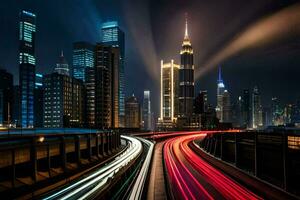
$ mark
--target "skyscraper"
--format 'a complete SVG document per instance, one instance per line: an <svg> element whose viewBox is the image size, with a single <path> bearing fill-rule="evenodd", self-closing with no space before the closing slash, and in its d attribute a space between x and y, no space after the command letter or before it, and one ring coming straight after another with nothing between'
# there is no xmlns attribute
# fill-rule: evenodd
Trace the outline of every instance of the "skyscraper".
<svg viewBox="0 0 300 200"><path fill-rule="evenodd" d="M256 129L262 127L263 125L263 113L262 109L260 93L259 92L258 87L255 86L253 90L252 99L252 128Z"/></svg>
<svg viewBox="0 0 300 200"><path fill-rule="evenodd" d="M94 45L91 44L87 42L77 42L73 43L73 76L76 78L85 82L85 72L86 68L90 68L94 67Z"/></svg>
<svg viewBox="0 0 300 200"><path fill-rule="evenodd" d="M179 71L179 116L183 117L192 115L193 113L194 90L194 73L193 54L193 50L188 34L188 26L187 19L186 19L184 40L182 44L182 48L180 52L181 58L181 63Z"/></svg>
<svg viewBox="0 0 300 200"><path fill-rule="evenodd" d="M242 127L248 128L252 127L251 120L251 108L250 104L251 100L250 97L250 93L248 89L244 89L242 99Z"/></svg>
<svg viewBox="0 0 300 200"><path fill-rule="evenodd" d="M205 89L204 91L200 91L198 95L195 99L194 104L194 113L197 114L202 114L206 112L208 108L208 101L207 92Z"/></svg>
<svg viewBox="0 0 300 200"><path fill-rule="evenodd" d="M270 100L272 101L271 105L272 119L272 125L276 126L283 125L284 123L284 110L282 106L283 105L280 105L279 99L276 97L274 97Z"/></svg>
<svg viewBox="0 0 300 200"><path fill-rule="evenodd" d="M109 21L111 22L106 22L102 24L101 30L102 36L102 43L113 47L118 47L120 52L119 55L119 70L118 68L119 76L118 80L119 82L118 94L119 102L119 108L118 106L119 112L119 123L118 127L124 127L125 123L124 119L125 113L125 96L124 89L125 91L124 73L124 69L125 49L125 37L124 33L120 28L117 21Z"/></svg>
<svg viewBox="0 0 300 200"><path fill-rule="evenodd" d="M119 128L119 97L118 99L119 91L119 48L108 46L101 44L97 44L95 48L95 66L91 68L86 68L85 81L86 79L87 105L87 122L90 127L103 128Z"/></svg>
<svg viewBox="0 0 300 200"><path fill-rule="evenodd" d="M13 98L13 75L7 72L6 70L0 69L0 126L9 126L12 122Z"/></svg>
<svg viewBox="0 0 300 200"><path fill-rule="evenodd" d="M223 122L227 123L232 122L231 119L231 108L230 95L228 91L226 90L224 90L224 92L222 96L222 117L221 122Z"/></svg>
<svg viewBox="0 0 300 200"><path fill-rule="evenodd" d="M223 106L223 96L225 88L225 86L222 79L221 71L221 67L219 67L218 75L217 86L217 99L216 114L218 119L222 121L222 117L223 111L222 112Z"/></svg>
<svg viewBox="0 0 300 200"><path fill-rule="evenodd" d="M44 91L43 84L43 75L38 73L36 73L35 77L35 81L34 98L34 103L35 101L34 108L34 127L43 127L43 117L44 113L43 106L43 95Z"/></svg>
<svg viewBox="0 0 300 200"><path fill-rule="evenodd" d="M143 112L142 110L144 126L144 130L152 130L152 124L151 107L150 92L149 90L145 90L144 92L143 107Z"/></svg>
<svg viewBox="0 0 300 200"><path fill-rule="evenodd" d="M84 90L82 81L66 75L55 72L51 74L45 75L44 80L44 86L45 90L44 95L44 118L43 123L44 127L49 128L75 127L82 127L84 122L83 118L84 102Z"/></svg>
<svg viewBox="0 0 300 200"><path fill-rule="evenodd" d="M64 56L63 51L62 51L57 64L56 65L55 69L54 67L54 72L57 72L59 74L70 76L70 72L68 63L67 62L67 61Z"/></svg>
<svg viewBox="0 0 300 200"><path fill-rule="evenodd" d="M133 94L132 96L126 99L125 106L125 127L128 128L140 128L140 106L137 99Z"/></svg>
<svg viewBox="0 0 300 200"><path fill-rule="evenodd" d="M179 84L178 85L179 78L179 70L180 66L176 64L175 64L173 60L172 59L170 63L165 63L161 60L161 100L160 117L159 121L160 121L166 124L167 123L173 123L175 122L178 115L178 106Z"/></svg>
<svg viewBox="0 0 300 200"><path fill-rule="evenodd" d="M34 99L35 77L35 67L36 63L35 54L35 44L36 22L36 15L28 11L23 10L20 12L19 33L19 78L21 102L21 125L23 128L32 127L34 126Z"/></svg>

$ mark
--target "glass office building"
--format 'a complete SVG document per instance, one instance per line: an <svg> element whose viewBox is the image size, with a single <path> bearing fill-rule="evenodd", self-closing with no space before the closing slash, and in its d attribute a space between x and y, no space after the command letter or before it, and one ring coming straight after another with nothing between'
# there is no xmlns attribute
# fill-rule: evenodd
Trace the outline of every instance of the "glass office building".
<svg viewBox="0 0 300 200"><path fill-rule="evenodd" d="M106 22L102 24L101 30L102 38L102 43L109 46L118 47L120 50L120 56L119 58L120 62L119 69L119 99L119 127L124 127L125 125L125 118L124 120L125 112L125 94L124 71L124 66L125 46L125 37L124 33L120 28L117 21L111 21L110 22Z"/></svg>
<svg viewBox="0 0 300 200"><path fill-rule="evenodd" d="M19 33L19 75L20 93L21 117L21 127L26 128L30 128L34 126L34 100L35 78L35 67L36 63L35 54L35 44L36 22L36 14L23 10L20 12Z"/></svg>
<svg viewBox="0 0 300 200"><path fill-rule="evenodd" d="M78 79L83 80L81 81L85 82L85 73L87 68L91 68L94 67L94 45L91 44L87 42L77 42L73 43L73 76Z"/></svg>

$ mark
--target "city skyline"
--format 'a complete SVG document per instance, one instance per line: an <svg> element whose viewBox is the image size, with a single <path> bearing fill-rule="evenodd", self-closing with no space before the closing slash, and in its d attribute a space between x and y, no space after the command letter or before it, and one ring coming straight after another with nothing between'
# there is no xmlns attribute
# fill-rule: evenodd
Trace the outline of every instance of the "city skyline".
<svg viewBox="0 0 300 200"><path fill-rule="evenodd" d="M159 95L159 85L147 71L147 67L142 56L134 50L137 46L133 40L134 36L134 31L128 22L126 22L127 18L120 7L127 7L114 1L110 3L106 2L100 5L94 2L82 4L87 9L91 9L91 5L96 5L86 19L92 23L81 23L80 19L77 24L80 25L88 26L89 34L84 35L80 26L75 28L76 31L69 32L75 26L73 22L68 26L61 27L64 32L54 33L48 36L45 30L49 29L43 22L50 17L44 14L41 10L46 9L41 5L28 1L24 3L18 3L16 7L12 7L10 3L5 4L2 8L7 8L2 14L6 16L3 23L8 27L2 33L4 38L11 43L8 50L17 50L17 35L11 34L12 32L16 32L16 25L18 18L18 12L23 8L28 8L28 10L36 10L38 18L37 23L37 27L39 31L36 43L37 64L36 71L43 74L51 72L53 66L57 61L57 57L63 49L68 62L72 64L72 46L73 42L82 40L90 42L101 40L100 33L101 23L110 19L117 20L126 33L128 48L126 45L126 56L129 60L124 64L130 66L125 71L126 95L127 96L134 92L140 100L142 99L143 89L137 88L136 81L142 84L144 88L148 88L152 91L153 95ZM226 81L228 90L231 92L231 99L236 100L245 88L250 90L257 85L260 89L262 96L262 104L265 105L269 103L273 97L278 97L283 104L294 103L300 95L299 93L289 93L288 90L296 90L298 82L296 76L300 62L296 56L300 52L297 47L300 43L296 37L289 37L288 39L262 48L258 48L257 51L250 51L243 53L237 58L233 57L222 63L223 71L223 77ZM199 39L202 40L203 36L197 37L199 26L197 15L189 4L185 5L180 4L176 6L164 3L159 10L169 8L177 8L179 12L172 14L177 18L179 23L174 24L170 16L163 19L172 23L166 25L179 30L175 38L181 38L184 33L182 29L182 24L184 24L184 13L188 11L190 18L190 33L192 37L195 50L195 70L199 68L199 59L203 58L203 49L205 49L205 44L199 46ZM149 24L154 33L155 43L163 45L155 45L157 50L157 64L152 68L159 70L159 59L166 59L171 56L166 54L174 54L180 50L180 39L168 38L168 45L164 42L162 36L156 36L157 26L161 26L161 22ZM195 93L201 90L208 90L209 103L216 104L215 96L215 80L217 76L217 68L207 74L196 81ZM256 5L261 11L250 16L244 26L252 23L263 17L262 13L272 14L283 8L293 5L294 1L288 1L284 3L272 4L272 6L265 8L263 3ZM5 68L14 75L14 84L18 83L17 77L18 71L15 59L17 56L12 53L7 55L7 59L1 59L0 66ZM75 17L83 16L77 8L72 11L68 11L69 15ZM156 114L159 112L159 100L153 100L153 108ZM154 4L150 3L149 8L150 13L156 8ZM109 8L106 12L99 14L103 6ZM50 16L60 19L60 14L51 13ZM210 31L211 27L202 26L201 30ZM177 47L170 51L166 51L169 45L175 46ZM145 7L148 3L143 3L132 6L138 6ZM179 64L179 56L172 58ZM269 55L278 55L276 61ZM46 51L41 48L45 45L49 46ZM139 77L134 76L135 72L143 75ZM56 37L56 45L50 44ZM284 79L287 75L291 76L290 80ZM156 17L152 17L152 21L157 21ZM60 24L53 23L52 26L55 27ZM65 24L70 17L63 20ZM7 14L7 10L13 11ZM0 55L6 55L5 51ZM141 79L144 75L147 79ZM49 41L43 38L48 37ZM228 11L224 9L223 13Z"/></svg>
<svg viewBox="0 0 300 200"><path fill-rule="evenodd" d="M0 4L0 69L0 194L3 199L126 199L134 200L157 199L298 199L300 195L300 85L300 3L295 0L254 0L246 3L239 0L184 1L138 0L71 0L42 2L31 0L22 1L12 0Z"/></svg>

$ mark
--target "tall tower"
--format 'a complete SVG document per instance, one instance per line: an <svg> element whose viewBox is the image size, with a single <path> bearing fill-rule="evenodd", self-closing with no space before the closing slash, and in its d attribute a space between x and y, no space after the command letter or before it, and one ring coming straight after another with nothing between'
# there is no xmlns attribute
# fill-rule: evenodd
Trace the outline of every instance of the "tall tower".
<svg viewBox="0 0 300 200"><path fill-rule="evenodd" d="M144 92L143 107L143 117L142 115L144 124L144 130L152 130L151 123L152 125L151 120L151 107L150 92L149 90L145 90Z"/></svg>
<svg viewBox="0 0 300 200"><path fill-rule="evenodd" d="M261 127L263 126L262 121L262 114L261 97L258 88L259 87L254 87L252 97L252 128L256 129Z"/></svg>
<svg viewBox="0 0 300 200"><path fill-rule="evenodd" d="M120 64L118 65L119 69L118 68L119 76L118 80L119 82L119 87L118 92L119 92L118 96L119 100L119 127L124 127L125 125L125 118L124 120L125 112L125 93L124 72L124 68L125 48L125 35L123 31L121 30L117 21L109 21L111 22L106 22L102 24L101 30L102 36L102 43L109 46L118 47L120 50L119 56L119 60Z"/></svg>
<svg viewBox="0 0 300 200"><path fill-rule="evenodd" d="M20 113L21 119L21 127L26 128L32 128L34 125L34 99L35 77L35 68L36 64L35 51L35 44L36 22L36 14L23 10L20 12L19 33L19 74L20 94L21 98L20 101L21 109Z"/></svg>
<svg viewBox="0 0 300 200"><path fill-rule="evenodd" d="M81 81L85 82L85 72L87 68L91 68L94 67L94 50L95 46L87 42L77 42L73 43L73 76L78 79L83 80Z"/></svg>
<svg viewBox="0 0 300 200"><path fill-rule="evenodd" d="M194 89L194 74L193 53L193 49L191 43L189 39L188 31L188 27L187 16L186 18L185 29L185 33L181 51L180 50L181 60L181 65L179 71L179 115L180 117L192 115L193 111Z"/></svg>
<svg viewBox="0 0 300 200"><path fill-rule="evenodd" d="M225 90L225 86L222 79L221 72L221 67L219 67L218 75L217 86L217 99L216 114L218 119L222 121L223 117L222 115L223 111L223 95Z"/></svg>
<svg viewBox="0 0 300 200"><path fill-rule="evenodd" d="M161 60L161 100L160 119L158 119L162 121L165 123L173 123L176 119L178 115L178 85L179 65L175 64L173 59L170 63L165 63Z"/></svg>
<svg viewBox="0 0 300 200"><path fill-rule="evenodd" d="M57 64L56 65L55 69L53 70L59 74L65 75L69 76L70 75L69 70L69 66L64 56L63 51L62 51Z"/></svg>

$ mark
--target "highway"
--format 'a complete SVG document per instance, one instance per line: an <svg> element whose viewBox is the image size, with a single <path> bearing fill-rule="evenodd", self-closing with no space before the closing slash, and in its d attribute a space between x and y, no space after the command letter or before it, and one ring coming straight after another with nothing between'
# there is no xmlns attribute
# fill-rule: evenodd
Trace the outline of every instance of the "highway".
<svg viewBox="0 0 300 200"><path fill-rule="evenodd" d="M188 144L196 139L198 140L204 137L209 132L202 132L199 134L186 135L168 139L165 143L163 154L165 162L165 167L169 183L169 192L172 199L263 199L229 177L225 175L220 171L212 166L192 151Z"/></svg>
<svg viewBox="0 0 300 200"><path fill-rule="evenodd" d="M143 147L141 141L133 137L121 136L121 138L128 141L129 145L128 149L111 162L106 165L83 178L82 179L67 186L58 191L56 191L50 195L44 198L45 200L56 199L82 199L95 198L97 193L109 180L109 179L113 178L116 173L123 167L127 165L132 160L139 156L142 151L143 151Z"/></svg>

